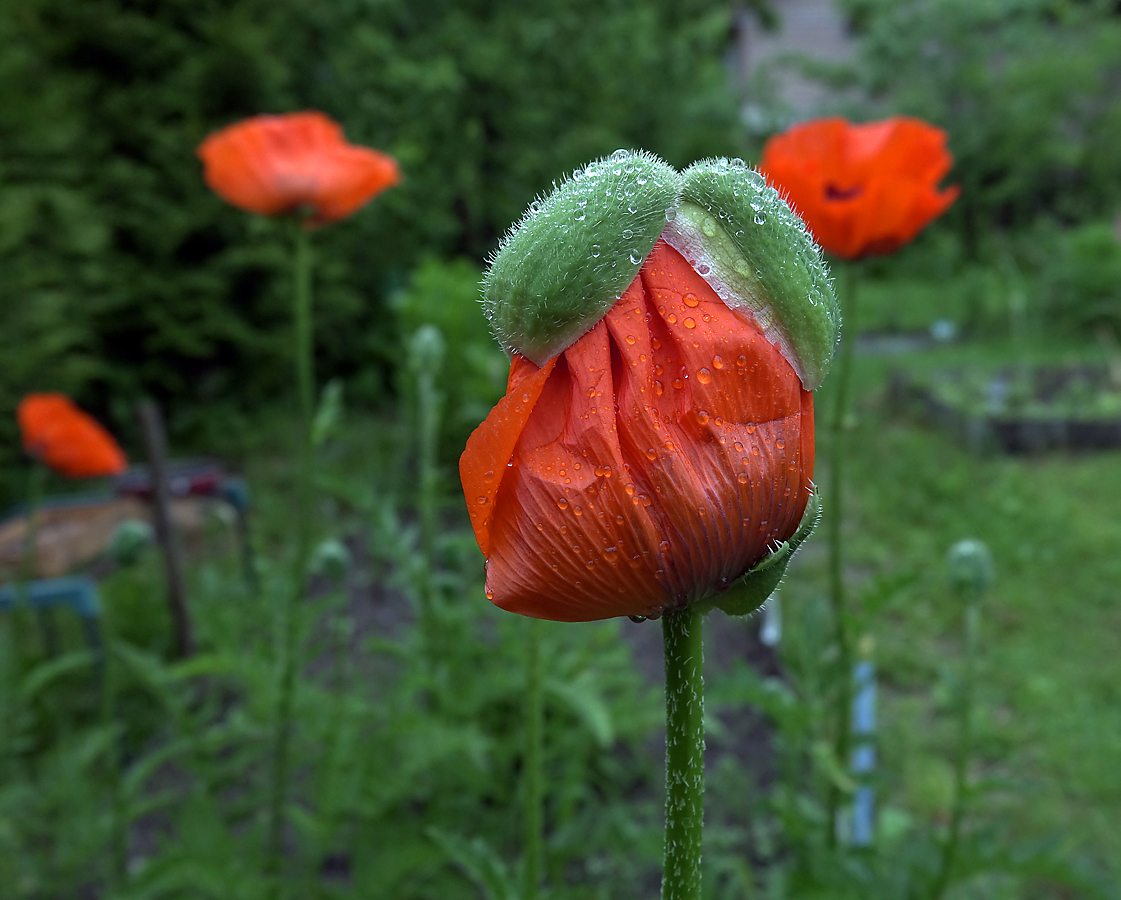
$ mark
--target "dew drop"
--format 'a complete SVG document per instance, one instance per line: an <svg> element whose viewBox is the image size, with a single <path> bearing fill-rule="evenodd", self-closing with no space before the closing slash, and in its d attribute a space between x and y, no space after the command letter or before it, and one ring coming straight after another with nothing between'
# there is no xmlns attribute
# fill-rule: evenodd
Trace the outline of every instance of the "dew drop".
<svg viewBox="0 0 1121 900"><path fill-rule="evenodd" d="M741 473L737 475L737 481L742 485L748 484L749 480L749 476L745 473Z"/></svg>
<svg viewBox="0 0 1121 900"><path fill-rule="evenodd" d="M481 495L477 497L477 504L481 506L485 506L488 502L488 498Z"/></svg>
<svg viewBox="0 0 1121 900"><path fill-rule="evenodd" d="M721 356L715 355L713 358L712 363L713 367L718 370L722 369L724 365L724 362Z"/></svg>
<svg viewBox="0 0 1121 900"><path fill-rule="evenodd" d="M662 345L661 342L658 338L655 337L651 339L651 344L652 348L656 350L661 348Z"/></svg>
<svg viewBox="0 0 1121 900"><path fill-rule="evenodd" d="M737 366L741 367L746 367L748 361L746 355L740 355L737 359Z"/></svg>
<svg viewBox="0 0 1121 900"><path fill-rule="evenodd" d="M741 442L737 440L733 443L734 449L738 452L742 452L744 448Z"/></svg>
<svg viewBox="0 0 1121 900"><path fill-rule="evenodd" d="M664 388L663 384L659 381L655 380L652 383L655 394L661 396L664 392Z"/></svg>
<svg viewBox="0 0 1121 900"><path fill-rule="evenodd" d="M573 509L573 513L577 516L581 516L583 512L582 508L579 506L575 506Z"/></svg>
<svg viewBox="0 0 1121 900"><path fill-rule="evenodd" d="M624 487L625 493L629 496L633 496L635 492L635 486L631 483L627 483Z"/></svg>
<svg viewBox="0 0 1121 900"><path fill-rule="evenodd" d="M675 378L672 383L675 389L681 390L685 386L681 378Z"/></svg>
<svg viewBox="0 0 1121 900"><path fill-rule="evenodd" d="M706 367L701 367L697 373L697 380L702 384L709 384L712 380L712 375L710 370Z"/></svg>
<svg viewBox="0 0 1121 900"><path fill-rule="evenodd" d="M623 149L618 149L609 156L611 161L618 162L625 160L629 154L627 150Z"/></svg>
<svg viewBox="0 0 1121 900"><path fill-rule="evenodd" d="M486 590L485 593L486 598L490 601L494 601L494 594L491 590Z"/></svg>
<svg viewBox="0 0 1121 900"><path fill-rule="evenodd" d="M691 317L686 317L683 321L684 328L691 329L695 328L696 324L695 320Z"/></svg>
<svg viewBox="0 0 1121 900"><path fill-rule="evenodd" d="M590 250L592 258L597 258L601 255L601 250L600 245L596 244L592 244Z"/></svg>
<svg viewBox="0 0 1121 900"><path fill-rule="evenodd" d="M562 510L568 509L569 504L567 500L563 498L559 498L557 501L557 507Z"/></svg>
<svg viewBox="0 0 1121 900"><path fill-rule="evenodd" d="M777 449L781 450L785 449L786 444L784 440L780 439L775 441L775 445Z"/></svg>
<svg viewBox="0 0 1121 900"><path fill-rule="evenodd" d="M696 414L697 421L700 425L704 425L708 423L709 419L709 414L703 410L699 410Z"/></svg>
<svg viewBox="0 0 1121 900"><path fill-rule="evenodd" d="M754 220L755 224L760 225L764 224L766 220L763 213L759 212L754 216Z"/></svg>
<svg viewBox="0 0 1121 900"><path fill-rule="evenodd" d="M664 445L666 450L672 452L675 450L675 444L671 441L667 440Z"/></svg>
<svg viewBox="0 0 1121 900"><path fill-rule="evenodd" d="M683 295L683 301L685 305L691 308L696 308L699 304L699 300L695 294L691 292L689 292Z"/></svg>
<svg viewBox="0 0 1121 900"><path fill-rule="evenodd" d="M635 345L637 338L633 335L627 335L625 340L628 345Z"/></svg>
<svg viewBox="0 0 1121 900"><path fill-rule="evenodd" d="M604 549L602 554L604 559L610 564L615 564L618 560L618 549L613 546Z"/></svg>
<svg viewBox="0 0 1121 900"><path fill-rule="evenodd" d="M747 434L754 434L756 430L756 426L753 424L746 424L746 430Z"/></svg>
<svg viewBox="0 0 1121 900"><path fill-rule="evenodd" d="M672 313L667 315L667 321L671 324L675 324L678 320L676 314Z"/></svg>

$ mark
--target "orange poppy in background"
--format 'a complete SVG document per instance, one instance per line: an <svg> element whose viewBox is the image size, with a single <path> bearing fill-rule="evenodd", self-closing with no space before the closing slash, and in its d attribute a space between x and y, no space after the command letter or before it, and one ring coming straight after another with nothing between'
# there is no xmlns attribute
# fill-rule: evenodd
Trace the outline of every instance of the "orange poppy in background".
<svg viewBox="0 0 1121 900"><path fill-rule="evenodd" d="M67 397L59 393L34 393L25 396L18 405L17 416L24 450L60 474L73 478L101 477L119 474L127 467L127 459L114 438L91 417L80 409Z"/></svg>
<svg viewBox="0 0 1121 900"><path fill-rule="evenodd" d="M353 145L344 140L342 127L321 112L312 111L279 115L261 115L240 122L209 135L196 150L204 165L204 177L208 186L227 202L245 211L271 216L298 211L306 207L310 212L304 224L314 227L345 218L401 179L397 163L391 156L369 148Z"/></svg>
<svg viewBox="0 0 1121 900"><path fill-rule="evenodd" d="M947 134L941 129L914 118L895 117L879 122L857 125L836 117L804 122L768 140L758 168L804 219L815 239L826 250L847 260L891 253L913 240L928 223L942 214L956 199L960 190L955 186L940 190L936 187L952 166L952 157L946 148Z"/></svg>
<svg viewBox="0 0 1121 900"><path fill-rule="evenodd" d="M506 394L468 442L459 466L475 535L487 559L486 595L501 608L528 616L565 621L586 621L626 615L653 616L717 594L796 532L811 495L814 454L813 399L781 352L750 322L733 312L679 253L660 239L626 292L591 330L541 368L515 353Z"/></svg>

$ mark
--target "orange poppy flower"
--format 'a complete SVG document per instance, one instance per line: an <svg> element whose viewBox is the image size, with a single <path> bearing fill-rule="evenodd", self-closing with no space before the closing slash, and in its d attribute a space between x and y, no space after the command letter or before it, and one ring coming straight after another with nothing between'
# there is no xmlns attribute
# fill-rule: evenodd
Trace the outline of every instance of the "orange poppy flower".
<svg viewBox="0 0 1121 900"><path fill-rule="evenodd" d="M501 608L529 616L564 621L585 621L625 615L650 616L714 596L796 532L811 495L814 453L813 400L789 362L752 322L730 309L678 251L659 239L629 288L593 328L541 367L515 353L507 393L469 440L459 466L475 535L488 560L486 594Z"/></svg>
<svg viewBox="0 0 1121 900"><path fill-rule="evenodd" d="M197 152L204 165L204 177L208 186L229 203L248 212L272 216L310 208L306 224L311 228L348 217L381 192L401 181L396 160L381 152L346 142L341 127L323 113L313 112L256 116L213 133L202 142Z"/></svg>
<svg viewBox="0 0 1121 900"><path fill-rule="evenodd" d="M950 171L953 160L946 147L946 132L914 118L894 117L880 122L855 125L841 118L828 118L801 123L767 141L759 169L800 214L821 247L845 259L890 254L914 239L925 226L944 212L960 194L956 185L939 191L936 184Z"/></svg>
<svg viewBox="0 0 1121 900"><path fill-rule="evenodd" d="M91 417L76 406L70 399L59 393L34 393L24 397L18 406L17 417L25 451L62 475L73 478L99 477L119 474L127 467L126 457L112 436Z"/></svg>

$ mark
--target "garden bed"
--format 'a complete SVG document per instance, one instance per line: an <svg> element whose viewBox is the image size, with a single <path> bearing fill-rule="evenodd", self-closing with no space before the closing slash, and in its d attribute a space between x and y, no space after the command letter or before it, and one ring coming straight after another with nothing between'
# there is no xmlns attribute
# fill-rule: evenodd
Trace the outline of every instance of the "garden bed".
<svg viewBox="0 0 1121 900"><path fill-rule="evenodd" d="M1032 454L1053 451L1097 451L1121 448L1121 377L1106 367L1080 366L1023 366L984 371L969 369L942 369L918 375L895 370L891 376L891 396L897 407L915 407L930 424L954 432L974 451L995 451L1010 454Z"/></svg>

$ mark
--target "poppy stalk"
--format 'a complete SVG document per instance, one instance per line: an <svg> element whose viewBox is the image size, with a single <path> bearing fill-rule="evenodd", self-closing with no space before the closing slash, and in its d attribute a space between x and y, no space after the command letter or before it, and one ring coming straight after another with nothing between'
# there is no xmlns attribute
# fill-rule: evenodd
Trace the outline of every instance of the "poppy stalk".
<svg viewBox="0 0 1121 900"><path fill-rule="evenodd" d="M759 167L770 183L786 196L824 249L849 262L842 299L849 337L842 346L837 368L837 386L831 423L829 548L830 595L839 670L835 714L835 759L844 766L850 756L852 680L852 650L846 622L848 614L843 573L843 467L845 451L844 431L850 403L852 344L856 337L858 277L856 267L859 259L893 253L914 239L926 225L946 211L960 193L956 185L940 190L936 187L953 166L945 131L918 119L900 116L868 124L852 124L839 117L803 122L767 141ZM829 790L826 819L830 846L836 843L840 790L834 783Z"/></svg>
<svg viewBox="0 0 1121 900"><path fill-rule="evenodd" d="M502 608L532 617L574 622L621 616L663 619L667 681L667 798L663 899L699 898L703 783L702 614L716 607L734 615L752 612L766 600L817 517L813 487L813 389L822 381L835 345L840 322L827 271L804 226L760 176L740 161L706 160L680 173L648 154L619 151L586 167L534 205L504 240L484 279L484 310L512 360L507 393L469 440L459 466L473 529L487 560L487 597Z"/></svg>
<svg viewBox="0 0 1121 900"><path fill-rule="evenodd" d="M271 789L266 821L265 874L270 880L270 897L279 896L285 807L290 777L290 746L299 652L296 606L305 593L313 538L314 414L314 338L310 231L353 214L379 193L401 181L396 162L384 153L345 142L341 127L322 113L312 112L256 116L210 134L197 148L207 185L224 200L245 211L268 216L293 216L301 227L294 228L293 279L294 358L298 407L297 472L295 511L296 549L289 588L282 609L282 646Z"/></svg>

